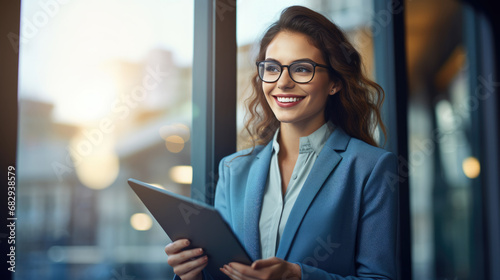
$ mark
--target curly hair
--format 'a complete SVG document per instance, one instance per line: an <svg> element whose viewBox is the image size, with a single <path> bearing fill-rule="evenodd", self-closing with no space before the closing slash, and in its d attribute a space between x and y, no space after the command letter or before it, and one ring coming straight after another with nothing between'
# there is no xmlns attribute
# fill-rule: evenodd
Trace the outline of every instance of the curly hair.
<svg viewBox="0 0 500 280"><path fill-rule="evenodd" d="M385 136L386 131L380 115L380 109L384 99L384 92L381 86L369 79L364 73L360 55L348 40L343 32L332 22L321 14L301 6L292 6L283 10L279 19L268 28L260 42L260 48L256 61L264 60L266 51L268 46L277 34L283 31L296 32L309 36L311 43L321 51L324 59L330 68L329 74L331 79L341 85L340 90L335 94L328 97L325 112L325 120L330 121L338 127L342 128L348 135L360 139L369 144L378 146L373 136L378 125ZM279 126L279 122L275 116L266 100L262 87L262 82L256 72L252 80L253 92L245 102L248 116L244 129L249 133L253 146L268 143Z"/></svg>

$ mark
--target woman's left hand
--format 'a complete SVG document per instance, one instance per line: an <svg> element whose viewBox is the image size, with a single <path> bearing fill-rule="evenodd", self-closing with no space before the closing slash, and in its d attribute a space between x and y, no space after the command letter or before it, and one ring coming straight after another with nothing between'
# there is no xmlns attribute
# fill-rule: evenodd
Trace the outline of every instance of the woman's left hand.
<svg viewBox="0 0 500 280"><path fill-rule="evenodd" d="M272 258L257 260L250 266L234 262L228 264L221 268L221 271L234 280L269 280L273 279L288 280L301 280L301 270L299 265L285 261L282 259L275 257L270 257Z"/></svg>

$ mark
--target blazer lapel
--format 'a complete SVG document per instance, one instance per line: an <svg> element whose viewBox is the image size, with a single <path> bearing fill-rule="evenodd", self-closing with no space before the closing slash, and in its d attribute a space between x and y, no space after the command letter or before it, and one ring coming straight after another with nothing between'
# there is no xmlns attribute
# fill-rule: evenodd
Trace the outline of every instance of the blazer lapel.
<svg viewBox="0 0 500 280"><path fill-rule="evenodd" d="M286 259L294 237L309 207L320 190L328 177L343 158L335 151L344 151L346 148L350 138L342 129L336 128L332 133L326 143L319 155L299 194L299 199L297 199L293 207L283 233L276 256L283 259Z"/></svg>
<svg viewBox="0 0 500 280"><path fill-rule="evenodd" d="M245 193L244 208L244 229L245 227L244 240L245 246L251 258L254 260L260 259L261 253L260 244L259 221L263 198L265 188L269 171L270 160L272 153L272 140L256 157L255 161L250 168L248 177L247 186Z"/></svg>

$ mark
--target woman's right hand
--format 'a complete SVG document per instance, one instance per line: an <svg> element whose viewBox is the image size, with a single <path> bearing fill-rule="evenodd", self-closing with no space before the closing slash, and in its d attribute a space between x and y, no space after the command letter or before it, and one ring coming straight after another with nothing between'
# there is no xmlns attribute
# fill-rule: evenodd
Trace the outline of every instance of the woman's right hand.
<svg viewBox="0 0 500 280"><path fill-rule="evenodd" d="M189 240L185 239L180 239L176 241L169 244L165 247L165 251L168 256L168 264L173 267L173 272L177 275L183 280L202 280L202 275L201 271L204 269L207 264L207 255L203 256L203 249L199 248L184 250L190 244Z"/></svg>

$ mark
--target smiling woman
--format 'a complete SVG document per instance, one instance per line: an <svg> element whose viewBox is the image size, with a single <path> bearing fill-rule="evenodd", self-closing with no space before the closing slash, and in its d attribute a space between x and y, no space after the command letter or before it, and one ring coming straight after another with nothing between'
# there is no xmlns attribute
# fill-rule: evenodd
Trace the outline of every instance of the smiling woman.
<svg viewBox="0 0 500 280"><path fill-rule="evenodd" d="M321 51L309 42L309 37L305 34L292 31L284 31L277 34L268 46L266 53L266 61L276 61L276 63L290 64L287 68L288 75L281 75L282 71L271 80L267 80L270 75L262 75L259 68L259 77L263 80L262 88L268 104L277 120L284 126L288 126L292 125L304 132L304 135L308 135L316 130L325 122L324 117L324 113L328 96L335 94L340 88L329 76L329 66L320 67L315 75L316 64L324 65ZM308 59L311 62L303 62Z"/></svg>
<svg viewBox="0 0 500 280"><path fill-rule="evenodd" d="M373 136L375 130L379 127L385 135L385 127L382 122L379 109L384 98L384 92L380 86L367 78L363 70L360 55L342 32L335 27L327 27L326 18L321 22L325 25L325 29L313 29L317 26L300 26L294 21L298 15L289 14L289 18L283 18L269 29L260 44L260 51L256 60L276 60L273 55L289 60L281 63L290 63L294 60L307 58L312 61L327 66L323 71L327 69L326 73L331 84L329 90L330 97L326 103L325 118L343 129L349 134L358 138L372 145L377 145ZM246 128L255 144L267 143L277 128L279 120L272 109L273 103L264 102L264 97L269 101L266 91L275 86L266 82L266 78L256 74L252 80L253 90L252 94L248 100L248 111L250 115L246 124ZM311 80L311 85L306 85L305 88L317 85L321 80ZM284 48L290 53L283 53ZM276 86L280 87L280 80ZM281 83L286 83L286 78ZM301 43L294 39L300 39ZM260 81L264 81L262 87Z"/></svg>
<svg viewBox="0 0 500 280"><path fill-rule="evenodd" d="M253 92L247 103L250 116L246 125L254 146L221 159L215 197L215 208L220 212L243 243L254 262L250 265L233 262L224 265L220 270L232 279L397 279L397 222L398 190L386 179L387 173L397 177L397 159L395 155L377 147L373 134L377 126L385 131L379 114L384 92L379 85L368 79L363 69L360 55L337 26L321 14L301 6L292 6L283 10L279 19L268 28L261 41L252 80ZM210 251L204 256L203 248L186 248L189 240L181 239L169 244L165 249L170 264L180 279L214 279L204 268L210 260ZM319 249L325 249L327 253L319 256Z"/></svg>

